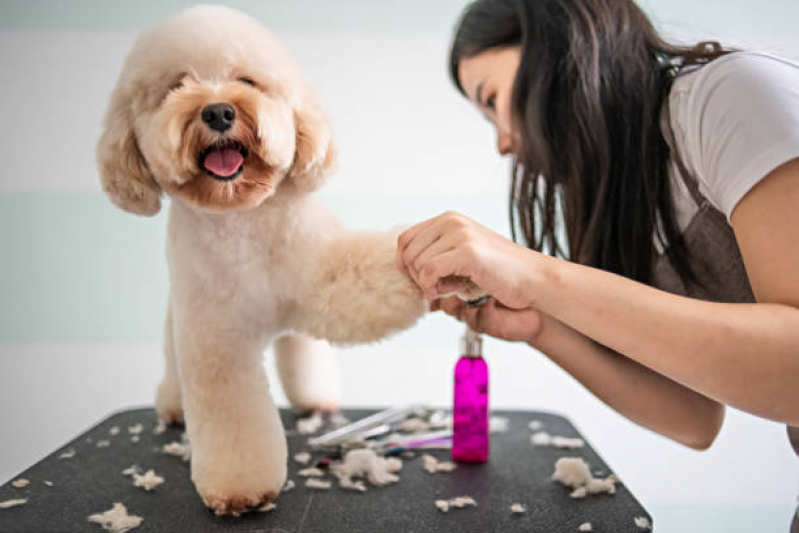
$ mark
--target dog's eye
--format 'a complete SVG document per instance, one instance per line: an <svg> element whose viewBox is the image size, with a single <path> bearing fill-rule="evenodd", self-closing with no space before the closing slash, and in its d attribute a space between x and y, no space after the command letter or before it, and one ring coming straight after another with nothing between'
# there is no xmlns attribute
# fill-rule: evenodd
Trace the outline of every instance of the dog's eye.
<svg viewBox="0 0 799 533"><path fill-rule="evenodd" d="M185 85L182 79L178 80L169 86L169 90L170 92L181 88Z"/></svg>
<svg viewBox="0 0 799 533"><path fill-rule="evenodd" d="M239 81L246 84L251 86L255 86L256 85L254 81L250 78L246 77L241 77L237 79Z"/></svg>

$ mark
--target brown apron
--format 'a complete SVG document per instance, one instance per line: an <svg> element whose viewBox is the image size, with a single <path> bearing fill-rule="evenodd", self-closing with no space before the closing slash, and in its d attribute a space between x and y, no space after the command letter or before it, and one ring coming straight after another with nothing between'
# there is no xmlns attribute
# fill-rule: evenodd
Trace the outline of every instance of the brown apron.
<svg viewBox="0 0 799 533"><path fill-rule="evenodd" d="M733 230L723 214L701 195L697 181L688 171L676 150L676 140L671 126L668 97L661 118L661 127L682 179L699 208L682 234L683 240L688 253L691 267L702 287L692 284L686 286L670 263L665 253L658 254L654 265L653 286L672 293L710 301L729 303L751 303L755 300ZM795 452L799 455L799 428L787 426L788 437ZM799 509L791 526L791 533L799 533Z"/></svg>

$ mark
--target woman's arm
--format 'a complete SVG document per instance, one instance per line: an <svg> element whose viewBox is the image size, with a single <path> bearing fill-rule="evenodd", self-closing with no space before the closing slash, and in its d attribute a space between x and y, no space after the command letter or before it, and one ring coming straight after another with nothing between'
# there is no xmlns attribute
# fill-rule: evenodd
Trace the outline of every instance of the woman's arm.
<svg viewBox="0 0 799 533"><path fill-rule="evenodd" d="M799 159L774 171L745 196L733 213L732 221L758 304L727 304L706 302L669 294L612 274L538 255L539 268L533 269L535 291L531 294L532 304L595 340L682 384L719 401L774 420L799 426L799 245Z"/></svg>
<svg viewBox="0 0 799 533"><path fill-rule="evenodd" d="M556 320L532 309L513 310L502 307L492 300L482 308L470 308L458 298L447 298L438 304L445 312L467 323L473 330L508 340L526 342L543 353L576 379L601 400L630 420L692 448L701 450L709 447L720 430L724 415L724 406L649 369L631 359L612 351Z"/></svg>
<svg viewBox="0 0 799 533"><path fill-rule="evenodd" d="M544 353L553 361L579 381L602 401L630 420L692 448L702 450L709 448L720 430L724 419L724 406L646 367L632 359L619 354L596 342L551 317L544 316L542 330L530 345Z"/></svg>
<svg viewBox="0 0 799 533"><path fill-rule="evenodd" d="M610 273L552 258L516 245L459 215L449 214L411 228L399 238L398 257L429 299L447 291L438 284L440 279L453 274L468 277L507 306L517 308L534 307L585 336L686 387L715 400L778 421L799 426L799 241L799 161L794 160L771 173L738 204L732 220L758 304L720 304L673 295Z"/></svg>

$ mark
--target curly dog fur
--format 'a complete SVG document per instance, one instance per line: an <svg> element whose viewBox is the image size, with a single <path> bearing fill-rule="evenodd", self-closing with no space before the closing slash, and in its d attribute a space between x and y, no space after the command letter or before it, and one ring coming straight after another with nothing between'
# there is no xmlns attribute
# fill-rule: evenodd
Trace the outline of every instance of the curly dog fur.
<svg viewBox="0 0 799 533"><path fill-rule="evenodd" d="M259 22L229 7L197 6L183 11L141 35L129 53L111 97L96 154L103 188L115 205L135 214L151 216L159 212L163 195L170 197L167 249L171 288L165 330L165 374L156 399L157 412L168 422L185 422L192 447L192 479L205 503L218 513L238 513L271 501L280 491L286 476L287 449L284 434L261 361L263 349L273 343L280 377L289 400L297 408L333 409L338 405L340 393L336 366L325 340L344 344L376 341L413 324L427 309L415 284L395 267L396 232L349 232L319 203L314 194L334 169L336 156L330 124L311 87L280 42Z"/></svg>

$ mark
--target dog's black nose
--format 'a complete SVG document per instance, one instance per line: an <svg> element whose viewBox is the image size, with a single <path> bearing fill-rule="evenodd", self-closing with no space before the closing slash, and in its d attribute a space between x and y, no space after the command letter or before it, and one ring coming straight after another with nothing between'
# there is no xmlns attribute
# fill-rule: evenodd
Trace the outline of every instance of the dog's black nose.
<svg viewBox="0 0 799 533"><path fill-rule="evenodd" d="M233 107L226 103L216 103L206 106L202 111L201 116L203 121L212 129L219 132L223 132L227 130L232 126L235 116L235 111Z"/></svg>

